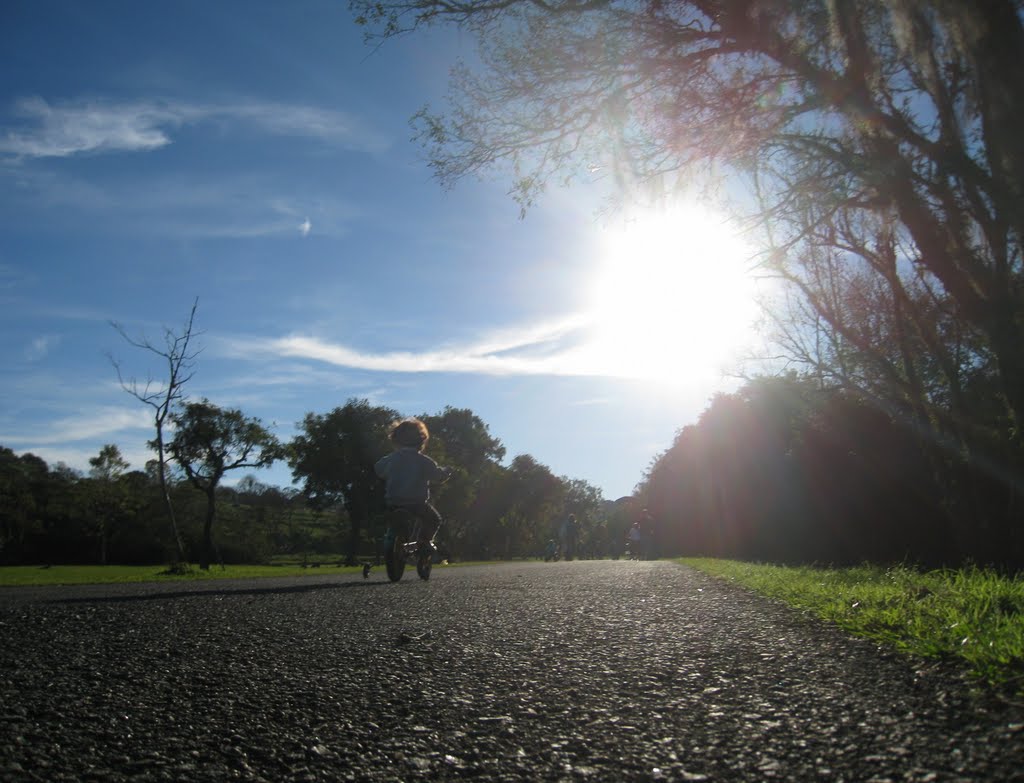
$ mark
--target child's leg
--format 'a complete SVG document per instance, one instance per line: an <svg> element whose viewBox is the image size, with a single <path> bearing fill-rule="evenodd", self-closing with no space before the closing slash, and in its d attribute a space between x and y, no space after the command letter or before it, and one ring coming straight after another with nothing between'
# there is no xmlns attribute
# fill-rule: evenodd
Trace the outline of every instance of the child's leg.
<svg viewBox="0 0 1024 783"><path fill-rule="evenodd" d="M415 512L421 521L421 530L420 541L425 543L431 541L435 535L442 521L442 518L438 511L429 503L423 503L415 508Z"/></svg>

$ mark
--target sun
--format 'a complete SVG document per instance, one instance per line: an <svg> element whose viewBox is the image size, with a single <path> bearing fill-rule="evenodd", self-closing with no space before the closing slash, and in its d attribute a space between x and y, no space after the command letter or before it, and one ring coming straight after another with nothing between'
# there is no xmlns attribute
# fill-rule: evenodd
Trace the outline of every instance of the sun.
<svg viewBox="0 0 1024 783"><path fill-rule="evenodd" d="M753 342L757 313L755 281L750 271L752 251L722 217L693 203L666 208L644 210L605 230L599 267L588 292L591 359L611 375L677 383L718 374L734 363L739 353Z"/></svg>

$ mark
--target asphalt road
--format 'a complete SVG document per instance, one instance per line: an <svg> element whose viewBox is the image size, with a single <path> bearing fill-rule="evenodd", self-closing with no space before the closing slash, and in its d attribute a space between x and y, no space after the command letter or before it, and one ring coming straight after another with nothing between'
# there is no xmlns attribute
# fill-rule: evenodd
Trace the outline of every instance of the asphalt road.
<svg viewBox="0 0 1024 783"><path fill-rule="evenodd" d="M367 580L349 575L213 583L0 590L0 780L209 781L605 780L738 781L1024 780L1024 710L973 692L950 668L907 661L763 599L668 562L588 561L436 569L427 584L408 571L404 581L390 585L380 568Z"/></svg>

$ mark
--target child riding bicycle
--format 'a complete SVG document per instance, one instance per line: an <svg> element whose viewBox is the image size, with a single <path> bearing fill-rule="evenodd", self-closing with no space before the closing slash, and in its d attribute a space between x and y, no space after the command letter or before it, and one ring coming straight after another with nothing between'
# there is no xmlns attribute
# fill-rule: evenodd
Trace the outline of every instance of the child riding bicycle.
<svg viewBox="0 0 1024 783"><path fill-rule="evenodd" d="M421 523L420 545L432 545L433 538L442 521L441 515L429 502L431 481L444 482L451 473L450 469L439 466L434 460L422 453L429 439L429 432L425 424L417 418L409 418L393 423L388 436L396 450L375 463L375 473L386 482L385 497L388 507L392 509L403 509L417 517Z"/></svg>

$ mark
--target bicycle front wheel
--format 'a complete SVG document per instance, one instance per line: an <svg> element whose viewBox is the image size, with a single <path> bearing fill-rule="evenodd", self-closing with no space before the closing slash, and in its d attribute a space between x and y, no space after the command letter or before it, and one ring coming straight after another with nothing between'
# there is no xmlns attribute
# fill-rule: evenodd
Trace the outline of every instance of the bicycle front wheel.
<svg viewBox="0 0 1024 783"><path fill-rule="evenodd" d="M433 561L432 547L426 546L421 548L417 555L417 560L416 565L417 573L422 580L428 580L430 577Z"/></svg>
<svg viewBox="0 0 1024 783"><path fill-rule="evenodd" d="M387 574L390 581L395 582L399 581L402 577L404 572L406 563L405 550L405 540L403 536L399 535L395 535L391 544L387 549L385 553L385 562Z"/></svg>

